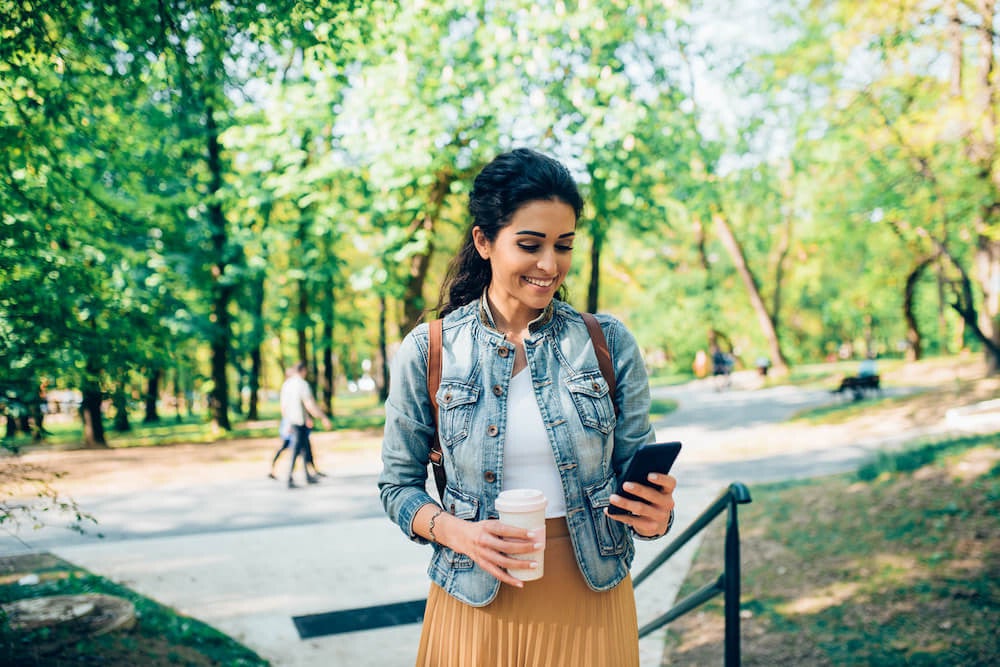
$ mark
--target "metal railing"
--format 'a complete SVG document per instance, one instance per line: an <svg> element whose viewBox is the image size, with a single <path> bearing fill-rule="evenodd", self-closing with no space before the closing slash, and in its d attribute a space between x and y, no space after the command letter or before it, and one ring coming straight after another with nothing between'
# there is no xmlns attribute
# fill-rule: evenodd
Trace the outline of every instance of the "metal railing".
<svg viewBox="0 0 1000 667"><path fill-rule="evenodd" d="M724 571L716 580L688 596L662 615L640 628L638 636L643 637L691 611L720 594L724 594L725 642L724 664L728 667L739 667L740 658L740 552L737 505L751 502L749 490L742 483L734 482L682 533L676 538L633 579L633 584L636 588L652 573L712 522L722 512L728 510L725 539Z"/></svg>

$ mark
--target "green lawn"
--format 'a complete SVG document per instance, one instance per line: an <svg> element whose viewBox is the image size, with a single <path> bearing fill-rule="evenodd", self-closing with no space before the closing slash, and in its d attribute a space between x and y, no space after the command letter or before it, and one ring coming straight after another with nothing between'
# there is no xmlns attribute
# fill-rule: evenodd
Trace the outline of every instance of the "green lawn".
<svg viewBox="0 0 1000 667"><path fill-rule="evenodd" d="M992 665L1000 655L1000 576L1000 434L919 444L896 454L884 454L855 473L808 481L751 486L753 502L740 508L742 563L742 648L744 665ZM722 601L718 598L670 625L668 636L669 665L722 664ZM718 519L707 532L680 596L686 595L721 573L723 521Z"/></svg>
<svg viewBox="0 0 1000 667"><path fill-rule="evenodd" d="M94 637L82 637L61 626L30 631L15 632L10 629L4 614L0 610L0 664L24 667L75 667L79 665L101 665L107 667L171 667L179 665L190 667L265 667L269 663L244 646L203 622L184 615L115 583L74 566L49 554L32 555L0 558L0 605L30 597L92 593L105 594L127 599L135 605L137 621L132 629L115 631ZM18 579L29 574L39 575L40 583L28 586L19 584Z"/></svg>

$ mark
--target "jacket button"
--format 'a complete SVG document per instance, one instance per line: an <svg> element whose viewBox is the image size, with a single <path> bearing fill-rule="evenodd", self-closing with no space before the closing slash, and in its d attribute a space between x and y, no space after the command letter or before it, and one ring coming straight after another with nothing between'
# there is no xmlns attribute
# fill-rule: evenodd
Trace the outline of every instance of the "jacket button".
<svg viewBox="0 0 1000 667"><path fill-rule="evenodd" d="M498 434L499 430L497 426L495 425L490 425L487 430L488 435L491 436L495 436Z"/></svg>
<svg viewBox="0 0 1000 667"><path fill-rule="evenodd" d="M444 402L451 402L449 401L453 398L452 397L451 393L446 393L443 397Z"/></svg>
<svg viewBox="0 0 1000 667"><path fill-rule="evenodd" d="M484 480L489 483L493 483L495 481L496 477L495 473L491 471L486 471L484 474Z"/></svg>
<svg viewBox="0 0 1000 667"><path fill-rule="evenodd" d="M598 391L600 390L600 386L597 382L593 382L595 383L592 383L592 388L594 391Z"/></svg>
<svg viewBox="0 0 1000 667"><path fill-rule="evenodd" d="M493 393L497 396L499 396L503 394L503 387L498 384L493 386Z"/></svg>
<svg viewBox="0 0 1000 667"><path fill-rule="evenodd" d="M504 347L499 347L498 350L498 355L503 358L504 358L508 357L509 353L510 352L508 348Z"/></svg>

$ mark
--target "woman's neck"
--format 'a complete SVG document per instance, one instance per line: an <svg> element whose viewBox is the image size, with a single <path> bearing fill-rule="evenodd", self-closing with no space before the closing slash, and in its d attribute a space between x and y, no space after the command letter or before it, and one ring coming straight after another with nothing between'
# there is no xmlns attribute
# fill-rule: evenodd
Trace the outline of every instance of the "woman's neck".
<svg viewBox="0 0 1000 667"><path fill-rule="evenodd" d="M498 330L506 334L508 338L516 342L522 341L528 334L529 324L538 317L541 311L532 309L516 308L509 312L499 305L487 291L487 299L494 324Z"/></svg>

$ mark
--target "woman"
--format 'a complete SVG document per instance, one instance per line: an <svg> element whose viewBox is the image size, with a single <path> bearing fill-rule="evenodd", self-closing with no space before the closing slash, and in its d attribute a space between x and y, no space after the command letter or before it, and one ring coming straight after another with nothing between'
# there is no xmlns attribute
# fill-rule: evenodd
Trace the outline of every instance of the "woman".
<svg viewBox="0 0 1000 667"><path fill-rule="evenodd" d="M379 488L386 512L411 540L435 545L429 571L431 581L417 665L468 667L528 665L638 666L637 620L629 570L634 552L632 537L652 538L666 534L672 518L674 479L668 475L649 475L650 484L625 487L646 502L630 501L614 493L618 477L638 447L655 437L648 420L649 390L643 362L633 336L613 317L599 316L616 372L616 397L602 377L585 322L562 298L583 201L569 172L557 160L522 148L496 157L476 178L468 203L473 223L463 246L453 261L442 289L443 342L438 424L448 482L441 506L426 491L428 456L436 425L427 388L428 324L418 325L404 340L394 362L386 418ZM545 535L499 523L495 502L501 490L526 487L542 489L548 499ZM525 583L510 573L532 565L513 556L536 550L544 543L545 577ZM629 511L622 515L608 515L609 503Z"/></svg>

